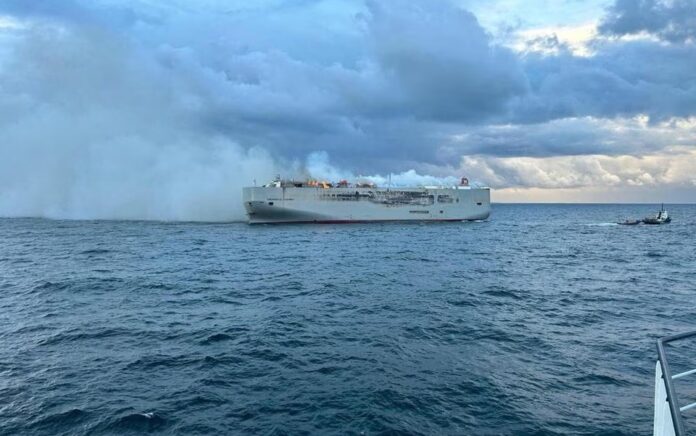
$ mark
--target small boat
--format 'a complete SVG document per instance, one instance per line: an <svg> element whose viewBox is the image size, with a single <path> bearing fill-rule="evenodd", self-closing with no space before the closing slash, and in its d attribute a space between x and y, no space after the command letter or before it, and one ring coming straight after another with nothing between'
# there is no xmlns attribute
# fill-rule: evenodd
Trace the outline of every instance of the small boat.
<svg viewBox="0 0 696 436"><path fill-rule="evenodd" d="M626 219L626 220L618 222L617 223L617 224L622 225L637 225L643 222L641 221L643 220L636 220Z"/></svg>
<svg viewBox="0 0 696 436"><path fill-rule="evenodd" d="M681 345L681 350L688 350L684 340L690 339L693 350L693 339L696 339L696 330L659 339L657 343L657 352L658 356L655 368L654 417L653 436L685 436L688 430L683 416L685 412L696 409L696 402L684 404L680 400L677 390L678 384L683 383L682 379L696 374L696 368L674 374L667 356L667 350L671 353L678 352ZM671 347L673 342L680 342L679 346ZM689 390L685 390L688 394Z"/></svg>
<svg viewBox="0 0 696 436"><path fill-rule="evenodd" d="M663 224L670 223L671 219L668 214L668 212L664 209L664 205L663 203L661 209L654 217L648 217L644 218L642 222L646 224Z"/></svg>

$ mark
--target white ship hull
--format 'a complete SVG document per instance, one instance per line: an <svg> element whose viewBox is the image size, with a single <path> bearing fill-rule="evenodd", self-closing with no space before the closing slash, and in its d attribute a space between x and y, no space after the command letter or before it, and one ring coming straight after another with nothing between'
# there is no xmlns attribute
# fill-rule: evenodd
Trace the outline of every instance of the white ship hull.
<svg viewBox="0 0 696 436"><path fill-rule="evenodd" d="M446 188L371 188L337 187L326 188L316 187L243 187L243 201L250 224L290 223L340 223L386 221L461 221L486 219L490 214L490 190L486 188L460 187Z"/></svg>

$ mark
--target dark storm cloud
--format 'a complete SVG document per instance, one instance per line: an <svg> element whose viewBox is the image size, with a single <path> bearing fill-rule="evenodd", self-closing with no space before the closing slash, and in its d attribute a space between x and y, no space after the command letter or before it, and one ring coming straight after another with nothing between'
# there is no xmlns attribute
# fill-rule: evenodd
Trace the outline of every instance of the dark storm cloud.
<svg viewBox="0 0 696 436"><path fill-rule="evenodd" d="M98 2L86 3L76 0L33 0L29 1L23 0L4 0L0 6L0 12L20 18L43 18L81 25L102 26L121 28L132 25L138 22L148 22L153 23L158 22L160 18L156 12L157 8L149 7L142 3L130 5L120 5L116 4L102 5Z"/></svg>
<svg viewBox="0 0 696 436"><path fill-rule="evenodd" d="M566 52L551 56L531 54L527 56L524 64L531 91L528 95L513 104L512 119L518 122L543 122L549 120L572 117L592 116L605 118L628 117L645 113L655 121L676 117L687 117L696 113L696 53L696 46L692 44L678 44L665 46L653 41L599 41L595 43L596 55L589 57L578 57Z"/></svg>
<svg viewBox="0 0 696 436"><path fill-rule="evenodd" d="M196 47L159 49L158 56L176 75L185 72L198 86L201 100L200 127L229 136L244 144L260 145L282 156L302 156L316 150L328 150L333 158L368 171L396 168L414 161L432 161L434 146L443 136L432 128L441 122L478 123L501 114L511 97L524 94L526 83L520 64L510 50L492 45L489 38L472 15L445 3L393 2L387 6L371 3L354 15L353 26L361 28L359 41L355 42L355 34L336 36L336 44L342 48L346 37L362 50L355 60L344 63L345 55L341 53L332 61L324 55L294 51L296 58L282 51L259 49L252 37L241 50L237 45L226 46L219 52L200 57L207 52Z"/></svg>
<svg viewBox="0 0 696 436"><path fill-rule="evenodd" d="M607 155L652 154L670 146L693 146L693 138L687 135L683 137L676 136L670 125L648 126L644 121L623 119L614 121L586 117L584 118L562 119L536 124L477 126L468 128L465 134L452 136L451 142L441 147L441 155L453 160L462 155L488 155L502 157L542 157L583 155Z"/></svg>
<svg viewBox="0 0 696 436"><path fill-rule="evenodd" d="M371 16L368 20L371 44L374 49L376 60L388 78L397 81L406 104L405 111L412 115L428 119L460 121L480 120L499 113L510 98L525 93L525 78L518 61L509 50L492 44L489 37L471 13L440 2L429 3L400 1L396 2L370 2Z"/></svg>
<svg viewBox="0 0 696 436"><path fill-rule="evenodd" d="M661 39L673 42L682 42L696 38L696 1L692 0L616 0L598 29L604 34L619 36L637 34L642 32L654 35Z"/></svg>

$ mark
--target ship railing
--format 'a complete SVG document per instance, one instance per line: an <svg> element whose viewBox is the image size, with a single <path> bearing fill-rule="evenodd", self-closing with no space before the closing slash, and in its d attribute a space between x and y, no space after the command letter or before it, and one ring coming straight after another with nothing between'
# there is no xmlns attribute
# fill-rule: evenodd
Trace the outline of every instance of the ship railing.
<svg viewBox="0 0 696 436"><path fill-rule="evenodd" d="M696 331L660 338L657 343L658 360L656 364L655 393L654 422L653 436L686 436L685 424L682 413L696 408L696 402L681 406L674 382L679 379L696 374L696 368L673 375L667 357L666 348L668 344L689 338L696 338Z"/></svg>

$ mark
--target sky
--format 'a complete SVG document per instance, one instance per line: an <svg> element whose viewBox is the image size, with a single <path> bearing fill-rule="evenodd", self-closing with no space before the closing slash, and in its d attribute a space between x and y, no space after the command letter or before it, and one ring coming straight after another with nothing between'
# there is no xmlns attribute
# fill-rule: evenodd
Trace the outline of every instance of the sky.
<svg viewBox="0 0 696 436"><path fill-rule="evenodd" d="M241 187L275 177L370 178L404 184L449 183L463 176L492 188L494 202L696 202L696 0L284 0L60 0L3 0L0 4L0 216L190 220L225 220L242 218Z"/></svg>

